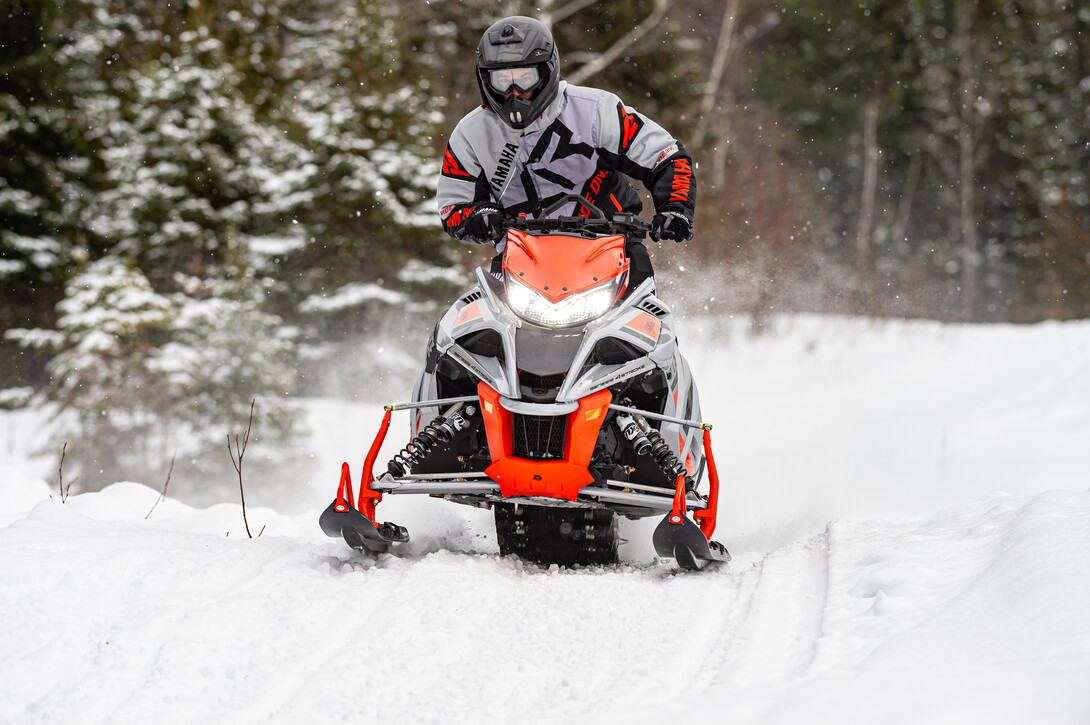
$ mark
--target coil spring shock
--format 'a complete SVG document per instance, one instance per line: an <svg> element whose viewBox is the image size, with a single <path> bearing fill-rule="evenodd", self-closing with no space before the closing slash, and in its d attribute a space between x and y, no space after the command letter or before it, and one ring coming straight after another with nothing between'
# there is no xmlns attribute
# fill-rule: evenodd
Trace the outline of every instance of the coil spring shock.
<svg viewBox="0 0 1090 725"><path fill-rule="evenodd" d="M467 428L469 424L458 411L462 404L458 402L444 414L439 415L430 422L400 451L388 462L387 471L395 477L402 477L415 466L424 461L437 444L449 442L457 432Z"/></svg>
<svg viewBox="0 0 1090 725"><path fill-rule="evenodd" d="M693 487L693 480L687 473L683 464L669 448L657 430L652 429L646 434L651 442L650 454L660 468L670 481L675 481L679 475L684 475L687 490Z"/></svg>
<svg viewBox="0 0 1090 725"><path fill-rule="evenodd" d="M658 430L650 426L643 416L635 415L633 418L651 445L641 451L650 455L671 483L675 482L680 474L684 476L686 490L691 491L695 488L695 481L687 472L683 463L670 449Z"/></svg>

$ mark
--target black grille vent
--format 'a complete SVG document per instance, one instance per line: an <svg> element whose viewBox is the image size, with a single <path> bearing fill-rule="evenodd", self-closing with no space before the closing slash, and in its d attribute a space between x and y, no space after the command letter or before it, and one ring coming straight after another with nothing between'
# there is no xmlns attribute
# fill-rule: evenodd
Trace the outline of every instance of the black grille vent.
<svg viewBox="0 0 1090 725"><path fill-rule="evenodd" d="M597 342L594 349L595 359L602 365L620 365L645 355L639 349L625 341L614 337L605 337Z"/></svg>
<svg viewBox="0 0 1090 725"><path fill-rule="evenodd" d="M524 371L519 371L519 381L520 385L528 388L542 390L552 390L560 388L563 384L565 379L565 374L561 373L546 375L540 375Z"/></svg>
<svg viewBox="0 0 1090 725"><path fill-rule="evenodd" d="M492 329L484 329L456 338L457 343L473 354L503 359L503 348L502 339L499 333Z"/></svg>
<svg viewBox="0 0 1090 725"><path fill-rule="evenodd" d="M483 293L479 290L473 290L461 298L464 303L468 304L480 299L483 297Z"/></svg>
<svg viewBox="0 0 1090 725"><path fill-rule="evenodd" d="M662 317L667 314L665 309L655 304L649 300L645 300L637 307L657 317Z"/></svg>
<svg viewBox="0 0 1090 725"><path fill-rule="evenodd" d="M560 460L564 458L564 443L568 415L552 416L537 416L514 413L513 418L513 427L512 454L517 457L538 460Z"/></svg>

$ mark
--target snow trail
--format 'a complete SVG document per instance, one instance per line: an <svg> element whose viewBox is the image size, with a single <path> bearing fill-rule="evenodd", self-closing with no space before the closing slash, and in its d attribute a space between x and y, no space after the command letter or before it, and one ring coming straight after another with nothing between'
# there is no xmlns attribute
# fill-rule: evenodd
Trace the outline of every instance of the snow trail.
<svg viewBox="0 0 1090 725"><path fill-rule="evenodd" d="M408 526L414 537L402 558L361 556L317 530L318 513L330 500L341 459L357 465L381 414L376 406L322 402L312 418L331 424L316 442L316 477L285 510L248 507L255 539L246 539L236 503L194 509L169 497L145 520L159 492L126 482L60 503L33 474L28 415L3 413L11 457L0 471L0 723L266 723L337 722L656 723L684 720L744 723L1083 725L1090 720L1090 478L1090 326L1084 323L988 328L802 319L779 325L776 334L696 351L694 364L702 395L713 420L723 488L718 535L736 558L718 572L682 573L650 554L650 522L625 523L622 566L549 571L497 556L490 513L430 499L387 497L379 516Z"/></svg>
<svg viewBox="0 0 1090 725"><path fill-rule="evenodd" d="M1090 627L1084 613L1090 585L1090 493L1052 492L1029 497L1002 496L908 522L834 522L825 533L715 572L679 573L669 563L549 571L492 555L439 550L405 558L359 556L315 533L242 539L211 532L231 507L187 511L175 503L161 522L109 516L106 510L139 512L157 496L151 489L126 484L61 503L47 499L0 532L0 586L6 594L0 628L0 681L21 683L0 696L0 722L139 722L171 712L170 722L210 722L229 712L235 721L288 723L315 718L372 721L395 717L405 722L657 722L667 711L741 722L790 722L819 713L844 722L863 722L880 712L897 722L946 721L945 713L974 713L966 698L986 698L981 708L1008 723L1042 710L1059 723L1077 723L1090 704L1071 684L1090 673ZM1039 691L1052 693L1054 701L1031 705ZM914 714L897 718L897 706Z"/></svg>
<svg viewBox="0 0 1090 725"><path fill-rule="evenodd" d="M721 660L715 664L718 672L709 685L741 688L759 683L788 680L805 675L815 656L824 621L828 574L828 539L824 535L783 547L742 573L741 588L747 599L736 625L726 638Z"/></svg>

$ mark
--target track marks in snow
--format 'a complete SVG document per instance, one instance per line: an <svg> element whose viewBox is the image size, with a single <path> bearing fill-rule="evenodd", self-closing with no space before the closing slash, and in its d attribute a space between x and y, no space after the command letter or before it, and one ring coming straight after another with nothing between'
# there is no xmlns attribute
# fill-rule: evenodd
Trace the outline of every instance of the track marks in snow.
<svg viewBox="0 0 1090 725"><path fill-rule="evenodd" d="M1031 712L1034 688L1051 687L1053 723L1081 704L1079 685L1090 672L1090 627L1084 615L1090 592L1090 493L1053 493L1028 498L998 497L922 519L881 522L833 522L822 535L783 546L761 558L737 559L718 571L679 574L672 564L547 571L493 555L427 549L408 558L358 556L320 535L239 540L130 522L91 520L50 502L0 533L0 584L6 616L0 619L0 682L22 681L19 691L0 689L0 721L43 724L148 722L169 712L173 722L213 722L230 712L241 723L352 722L448 723L453 722L655 722L687 716L731 722L791 723L811 719L849 723L896 721L898 712L953 712L991 697L994 713Z"/></svg>
<svg viewBox="0 0 1090 725"><path fill-rule="evenodd" d="M708 664L714 675L705 678L708 686L740 688L756 684L793 679L805 675L816 655L824 624L828 583L828 550L827 535L821 535L780 549L738 573L736 598L719 641L709 656L716 660Z"/></svg>
<svg viewBox="0 0 1090 725"><path fill-rule="evenodd" d="M832 530L833 596L830 603L833 615L827 624L828 641L815 665L815 674L842 674L905 662L904 650L940 651L943 664L973 662L983 656L998 662L1015 660L1029 652L1039 651L1043 643L1068 641L1090 666L1090 624L1073 629L1082 636L1055 639L1049 629L1065 619L1070 602L1085 602L1090 594L1090 559L1084 555L1090 545L1090 532L1078 522L1090 520L1090 493L1047 492L1028 499L998 494L979 504L946 510L925 519L891 522L838 523ZM995 614L1003 626L983 625L979 612ZM1064 582L1068 595L1057 598L1051 594ZM1082 554L1072 556L1082 541Z"/></svg>
<svg viewBox="0 0 1090 725"><path fill-rule="evenodd" d="M671 566L593 568L573 571L547 571L496 556L435 552L416 560L388 561L381 565L400 572L399 584L382 608L356 611L358 616L371 622L365 636L348 640L297 687L297 696L270 716L272 722L295 722L318 706L367 722L406 715L415 723L586 721L606 716L624 702L667 702L688 693L700 668L700 657L679 657L679 653L708 639L709 630L722 620L729 603L727 579L677 575ZM321 689L326 702L316 702L311 693L324 682L345 681L346 672L358 672L367 696L351 685L344 693ZM361 586L379 569L365 571Z"/></svg>

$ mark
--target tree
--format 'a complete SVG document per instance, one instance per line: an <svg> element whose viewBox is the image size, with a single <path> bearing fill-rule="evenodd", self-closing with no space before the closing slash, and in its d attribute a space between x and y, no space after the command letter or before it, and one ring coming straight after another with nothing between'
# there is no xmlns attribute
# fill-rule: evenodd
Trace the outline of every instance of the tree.
<svg viewBox="0 0 1090 725"><path fill-rule="evenodd" d="M291 420L282 398L292 387L292 374L285 362L288 345L275 334L279 320L261 311L260 300L245 296L246 286L190 278L179 280L185 293L158 293L139 267L114 255L89 263L68 285L55 331L18 330L12 335L23 343L55 352L47 366L50 381L41 396L58 405L55 436L67 442L84 490L95 490L120 479L150 480L175 453L214 488L217 475L226 474L226 459L218 455L224 435L244 417L253 396L263 401L259 425L269 451L291 438Z"/></svg>
<svg viewBox="0 0 1090 725"><path fill-rule="evenodd" d="M246 25L241 15L222 8L227 25L209 22L220 16L204 5L176 13L132 14L122 5L86 0L65 7L71 39L57 55L75 100L71 113L85 121L97 168L88 202L75 221L93 243L78 261L57 308L56 330L46 326L11 332L8 337L54 354L46 369L51 376L42 396L60 405L59 434L72 441L85 470L85 488L155 470L176 449L201 471L226 470L201 452L220 451L222 437L254 397L262 398L263 439L272 444L288 440L293 429L291 410L282 401L294 384L283 358L290 344L275 333L280 320L263 311L269 286L255 274L245 236L262 226L261 205L272 198L266 184L299 155L295 146L257 119L255 107L238 88L247 85L233 53L220 39Z"/></svg>
<svg viewBox="0 0 1090 725"><path fill-rule="evenodd" d="M894 288L920 287L918 272L924 271L928 296L942 303L929 314L962 319L1003 319L1010 316L1019 250L1040 249L1042 222L1039 193L1077 151L1080 125L1063 124L1047 107L1071 112L1081 97L1064 100L1059 88L1080 88L1082 79L1074 67L1082 39L1076 27L1082 21L1072 5L1012 0L869 2L826 6L786 0L777 5L782 22L758 77L762 94L774 99L802 133L807 154L827 171L830 204L827 212L844 239L855 236L855 249L840 244L844 258L854 258L877 279ZM1043 152L1036 137L1063 147L1066 136L1070 157ZM1049 171L1031 172L1026 162L1044 162ZM1038 121L1052 118L1053 132ZM1025 182L1030 175L1043 183L1035 184Z"/></svg>
<svg viewBox="0 0 1090 725"><path fill-rule="evenodd" d="M1022 11L1007 21L1019 32L1012 46L1017 61L1000 70L1012 98L999 141L1012 166L1008 197L1029 199L1011 255L1019 267L1014 294L1018 320L1032 320L1043 314L1050 317L1085 317L1090 315L1090 170L1090 39L1090 10L1072 2L1051 3L1044 0L1030 0L1019 4Z"/></svg>
<svg viewBox="0 0 1090 725"><path fill-rule="evenodd" d="M0 296L5 301L0 307L0 386L37 381L42 360L2 341L4 331L10 328L53 324L54 306L62 294L66 267L86 254L86 240L79 227L80 211L88 196L86 178L90 165L79 119L72 114L73 96L64 85L64 66L55 59L60 46L52 31L59 7L50 0L24 0L7 6L0 28Z"/></svg>
<svg viewBox="0 0 1090 725"><path fill-rule="evenodd" d="M344 286L378 282L397 288L399 270L412 260L447 266L451 263L437 220L434 196L438 170L433 143L443 121L444 99L433 95L429 78L407 71L400 32L404 21L393 6L352 1L310 7L307 15L295 18L295 32L288 35L279 71L285 84L281 105L270 113L270 123L283 130L301 149L296 159L276 177L268 204L285 223L298 243L279 258L280 276L288 282L296 314L312 305L314 299L335 297ZM322 331L357 332L365 328L358 306L347 305L336 315L312 321Z"/></svg>

